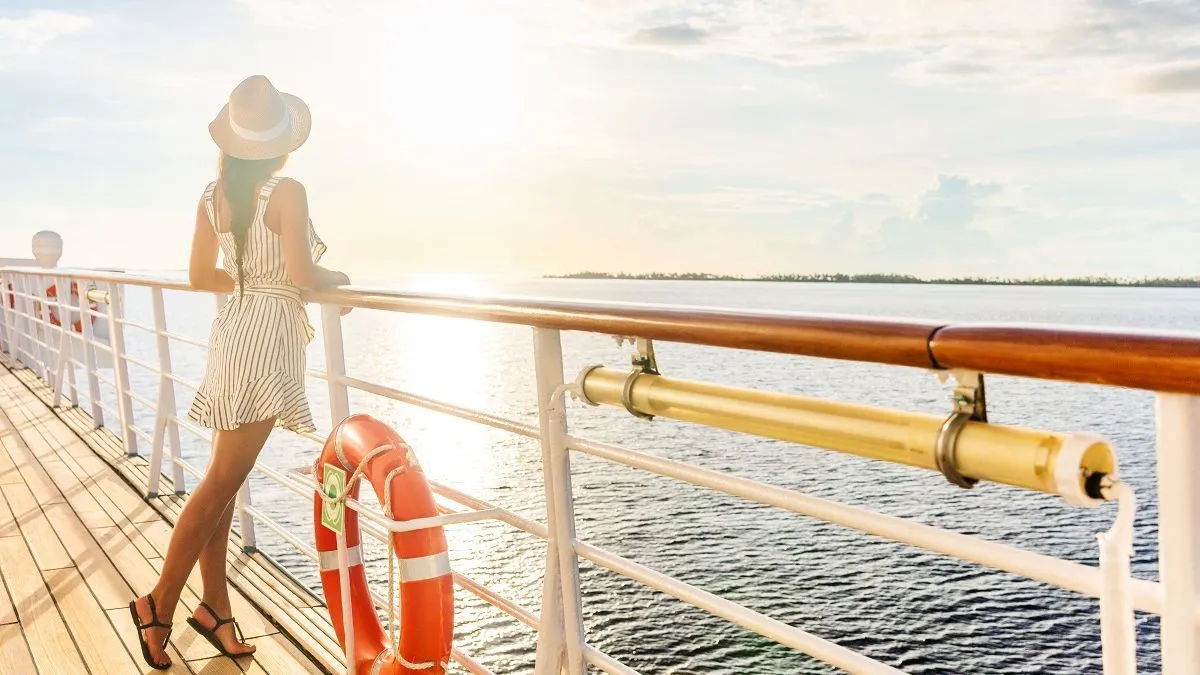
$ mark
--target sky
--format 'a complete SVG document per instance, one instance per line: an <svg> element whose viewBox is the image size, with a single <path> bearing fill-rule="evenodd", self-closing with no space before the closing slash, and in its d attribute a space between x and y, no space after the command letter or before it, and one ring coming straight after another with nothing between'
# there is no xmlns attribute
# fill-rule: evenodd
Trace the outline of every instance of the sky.
<svg viewBox="0 0 1200 675"><path fill-rule="evenodd" d="M313 133L283 171L306 184L314 224L331 249L325 262L359 276L417 273L552 274L580 271L757 274L829 272L999 276L1200 276L1200 187L1195 178L1200 134L1200 3L1171 0L412 0L398 2L275 0L0 2L0 256L25 255L34 232L53 228L66 240L63 265L171 269L186 267L197 198L215 174L217 153L206 128L239 80L258 73L310 104Z"/></svg>

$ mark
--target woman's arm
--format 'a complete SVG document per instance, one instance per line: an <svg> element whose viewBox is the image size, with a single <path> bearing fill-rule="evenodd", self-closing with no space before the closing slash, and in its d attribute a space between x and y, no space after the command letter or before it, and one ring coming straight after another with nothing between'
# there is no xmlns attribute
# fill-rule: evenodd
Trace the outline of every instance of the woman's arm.
<svg viewBox="0 0 1200 675"><path fill-rule="evenodd" d="M306 191L299 182L288 179L280 182L273 193L268 218L274 222L272 229L280 233L283 241L285 269L292 283L303 289L315 289L348 284L349 280L345 274L323 268L313 262L309 234L309 218Z"/></svg>
<svg viewBox="0 0 1200 675"><path fill-rule="evenodd" d="M197 209L189 266L189 284L196 290L228 293L234 290L234 280L223 270L216 267L219 245L213 225L209 221L203 198L202 196Z"/></svg>

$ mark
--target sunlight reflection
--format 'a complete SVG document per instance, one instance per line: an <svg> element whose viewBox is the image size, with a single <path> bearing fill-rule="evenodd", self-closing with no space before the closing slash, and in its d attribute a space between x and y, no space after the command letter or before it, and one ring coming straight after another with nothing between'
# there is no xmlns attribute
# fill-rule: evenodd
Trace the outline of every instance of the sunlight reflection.
<svg viewBox="0 0 1200 675"><path fill-rule="evenodd" d="M471 3L470 9L455 3L416 0L390 5L376 21L374 35L368 36L369 62L374 66L363 73L376 83L370 90L370 104L375 114L389 123L383 126L401 146L413 146L429 152L431 158L454 159L469 155L475 160L483 149L514 145L533 131L524 94L528 84L528 57L520 46L519 29L511 17L492 11L486 3Z"/></svg>

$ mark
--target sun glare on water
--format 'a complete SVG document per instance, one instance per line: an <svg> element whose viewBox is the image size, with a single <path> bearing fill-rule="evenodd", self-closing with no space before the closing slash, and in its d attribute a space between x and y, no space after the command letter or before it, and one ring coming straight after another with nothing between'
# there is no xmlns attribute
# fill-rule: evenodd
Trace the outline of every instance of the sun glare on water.
<svg viewBox="0 0 1200 675"><path fill-rule="evenodd" d="M533 126L528 98L528 53L521 45L519 28L511 19L488 10L489 5L421 1L397 3L379 14L369 45L364 73L370 80L371 113L393 143L401 148L426 153L433 159L477 158L481 155L498 155L529 137Z"/></svg>

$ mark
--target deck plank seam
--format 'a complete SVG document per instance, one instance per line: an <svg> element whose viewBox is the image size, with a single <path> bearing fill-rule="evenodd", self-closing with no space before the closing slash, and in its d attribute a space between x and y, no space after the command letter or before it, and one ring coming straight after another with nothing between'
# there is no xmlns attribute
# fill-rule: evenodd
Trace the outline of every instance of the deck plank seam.
<svg viewBox="0 0 1200 675"><path fill-rule="evenodd" d="M89 447L95 455L138 496L141 502L146 504L165 521L174 526L175 519L169 507L160 502L184 501L175 496L168 471L162 477L164 486L170 486L170 492L164 490L160 497L152 500L142 497L138 487L127 473L128 468L135 458L127 456L124 452L108 443L103 443L108 446L102 450L98 446L101 439L89 439L88 436L99 436L107 440L107 436L119 441L105 426L97 430L81 429L65 418L65 412L74 417L84 417L85 413L76 406L56 409L51 406L52 398L48 388L35 373L27 369L16 370L1 362L25 392L15 392L4 386L16 399L20 393L31 395L50 412L45 419L58 421L73 435ZM260 612L290 643L324 673L333 673L325 666L325 660L313 652L313 648L320 648L325 651L322 638L328 639L327 632L319 625L305 621L309 626L304 626L293 619L299 629L316 644L309 646L300 643L266 606L254 598L260 588L247 589L231 575L230 582L256 610ZM230 554L243 565L243 569L251 569L263 565L249 556L235 552L231 545ZM342 660L340 652L327 655ZM272 600L267 593L261 593L265 600ZM235 536L230 539L233 544L241 539ZM280 610L284 609L282 603L274 603ZM282 601L287 599L276 591ZM275 577L264 570L268 577ZM254 574L255 578L267 579ZM147 465L138 468L148 469Z"/></svg>

